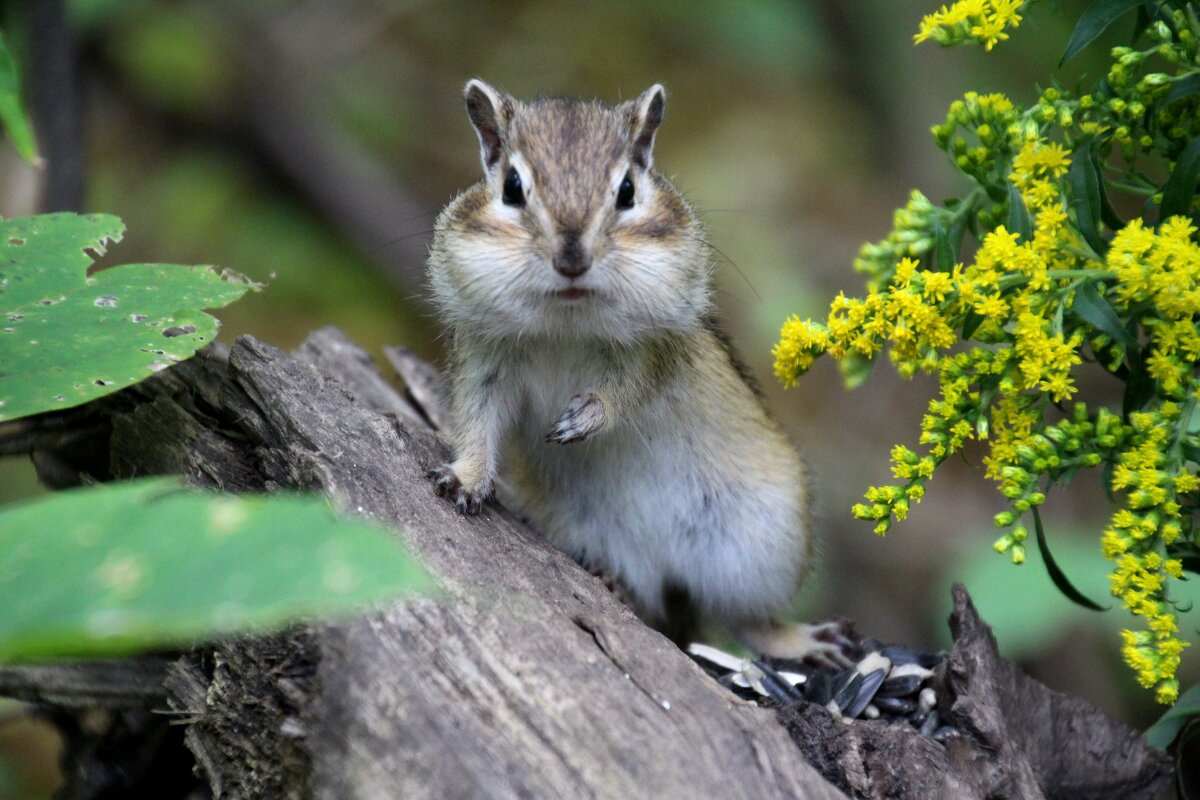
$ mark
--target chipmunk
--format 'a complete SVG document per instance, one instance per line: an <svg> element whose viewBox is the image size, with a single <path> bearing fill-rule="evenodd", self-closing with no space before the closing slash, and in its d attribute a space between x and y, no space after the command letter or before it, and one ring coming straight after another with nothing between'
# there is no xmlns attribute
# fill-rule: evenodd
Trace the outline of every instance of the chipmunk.
<svg viewBox="0 0 1200 800"><path fill-rule="evenodd" d="M467 112L479 139L485 178L456 197L438 217L428 265L434 303L451 336L454 461L431 472L437 495L448 496L462 514L476 514L498 485L502 502L525 517L543 535L586 567L612 577L631 595L639 615L685 644L699 622L723 624L752 650L772 655L845 664L839 626L784 624L775 617L787 608L812 558L805 468L796 451L764 407L758 387L715 322L712 294L713 260L694 208L668 180L653 169L653 144L664 115L665 93L661 84L616 107L561 98L521 102L479 80L470 80L464 90Z"/></svg>

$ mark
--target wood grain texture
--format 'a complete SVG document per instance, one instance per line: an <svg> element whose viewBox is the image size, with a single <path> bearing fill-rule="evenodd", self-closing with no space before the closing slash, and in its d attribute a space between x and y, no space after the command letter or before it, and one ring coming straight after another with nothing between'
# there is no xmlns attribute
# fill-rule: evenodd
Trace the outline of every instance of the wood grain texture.
<svg viewBox="0 0 1200 800"><path fill-rule="evenodd" d="M593 577L496 506L473 518L462 518L434 494L424 474L448 455L437 435L400 411L377 375L364 380L365 357L339 332L326 328L309 339L294 358L249 338L240 339L224 357L183 366L145 390L154 396L114 422L113 470L120 475L159 471L183 473L198 483L241 489L299 487L324 490L340 508L395 525L440 581L440 592L320 629L281 645L277 638L220 644L206 661L183 662L168 685L175 708L192 719L187 740L214 789L223 797L409 798L622 797L836 798L844 796L813 771L771 713L739 700L717 685L666 639L645 626ZM281 689L282 663L303 678Z"/></svg>

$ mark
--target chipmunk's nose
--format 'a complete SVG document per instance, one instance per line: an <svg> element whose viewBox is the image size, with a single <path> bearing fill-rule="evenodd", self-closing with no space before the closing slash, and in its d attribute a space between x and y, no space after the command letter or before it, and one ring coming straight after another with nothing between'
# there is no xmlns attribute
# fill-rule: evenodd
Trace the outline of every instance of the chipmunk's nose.
<svg viewBox="0 0 1200 800"><path fill-rule="evenodd" d="M584 252L578 232L570 231L563 234L561 247L553 260L554 269L563 276L569 278L576 278L585 273L590 268L590 260Z"/></svg>

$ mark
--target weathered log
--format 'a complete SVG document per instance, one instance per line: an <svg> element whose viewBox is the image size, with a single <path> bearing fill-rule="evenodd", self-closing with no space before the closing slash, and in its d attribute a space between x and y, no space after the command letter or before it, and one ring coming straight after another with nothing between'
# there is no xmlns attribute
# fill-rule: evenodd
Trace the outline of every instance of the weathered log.
<svg viewBox="0 0 1200 800"><path fill-rule="evenodd" d="M103 738L124 743L160 691L174 709L198 769L217 797L235 798L550 797L937 797L1156 797L1167 786L1168 762L1127 729L1078 700L1055 694L1002 661L964 592L956 596L956 645L939 676L939 708L963 733L942 745L902 725L839 721L822 707L800 702L773 713L736 697L711 679L666 639L645 626L596 579L495 505L475 518L461 518L431 492L425 473L448 455L431 426L444 422L443 393L436 371L403 350L387 354L411 384L403 396L380 377L364 353L335 329L322 329L290 357L246 337L226 351L211 350L76 416L90 434L72 439L71 425L55 419L0 431L0 448L43 452L60 482L97 461L96 443L108 443L106 478L159 473L182 474L195 484L246 492L296 486L324 491L343 509L390 523L440 580L441 591L348 620L301 627L285 635L227 640L172 661L165 683L110 674L120 663L0 670L0 692L18 686L25 697L71 710L86 706L88 674L108 682L107 706L127 716ZM88 781L78 778L69 797L88 797ZM1021 710L1008 708L1014 696L1024 697ZM86 440L86 459L72 451Z"/></svg>
<svg viewBox="0 0 1200 800"><path fill-rule="evenodd" d="M448 455L438 437L399 409L405 400L381 389L381 383L340 333L327 329L312 336L294 359L248 338L237 341L227 356L185 364L140 390L148 400L113 418L113 472L118 477L155 472L183 473L196 483L243 490L287 486L321 489L342 508L393 524L439 579L443 591L289 639L256 639L218 645L209 669L184 659L167 685L173 704L189 720L187 740L215 791L223 797L649 797L694 796L832 798L842 796L809 766L770 713L729 695L666 639L645 626L596 579L496 506L476 518L463 518L433 495L424 473Z"/></svg>

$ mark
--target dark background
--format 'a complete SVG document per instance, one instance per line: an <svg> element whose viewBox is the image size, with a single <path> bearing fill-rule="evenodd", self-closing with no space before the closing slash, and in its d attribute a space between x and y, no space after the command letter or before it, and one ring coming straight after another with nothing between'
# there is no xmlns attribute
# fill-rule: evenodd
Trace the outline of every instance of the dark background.
<svg viewBox="0 0 1200 800"><path fill-rule="evenodd" d="M899 380L885 363L861 389L847 393L833 364L822 360L795 390L783 392L771 376L770 348L786 315L821 316L836 292L861 293L862 281L849 266L860 244L886 236L894 209L917 187L937 203L966 190L927 132L967 90L1003 91L1023 105L1054 78L1069 86L1104 73L1105 42L1060 74L1054 69L1082 3L1040 4L996 51L911 44L920 19L936 3L905 0L729 3L646 0L614 3L447 0L78 1L69 4L69 27L81 50L78 71L86 165L82 209L121 215L129 231L104 262L216 263L268 283L267 289L219 313L226 342L243 332L288 349L321 324L336 323L376 354L385 343L405 343L430 360L441 358L441 340L423 300L422 263L434 216L456 191L479 178L478 149L460 100L463 82L476 75L518 96L568 94L619 101L661 81L668 89L667 115L656 144L656 162L698 206L720 258L718 299L732 333L816 475L819 562L797 605L801 617L850 617L866 635L930 649L946 645L950 582L964 580L999 637L1001 650L1055 688L1082 694L1125 721L1144 727L1161 712L1120 662L1118 632L1131 618L1118 608L1101 615L1076 608L1051 586L1034 548L1021 568L992 552L991 518L1003 500L983 477L978 446L937 473L923 504L882 539L847 511L869 485L889 481L888 450L897 441L913 446L933 379ZM1109 603L1098 539L1109 508L1095 475L1081 474L1067 492L1052 492L1046 509L1051 545L1067 573L1090 596ZM21 764L8 794L42 798L54 784L54 738L11 705L0 705L0 757ZM30 169L6 146L0 148L0 215L19 216L39 212L49 169ZM31 59L45 48L30 32L29 6L9 5L3 25L32 85ZM39 492L27 462L0 460L0 503ZM1090 403L1114 398L1117 386L1087 375L1080 383ZM1194 654L1186 653L1184 686L1197 677ZM1185 639L1197 631L1194 613L1182 619Z"/></svg>

